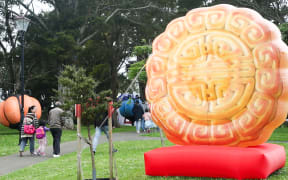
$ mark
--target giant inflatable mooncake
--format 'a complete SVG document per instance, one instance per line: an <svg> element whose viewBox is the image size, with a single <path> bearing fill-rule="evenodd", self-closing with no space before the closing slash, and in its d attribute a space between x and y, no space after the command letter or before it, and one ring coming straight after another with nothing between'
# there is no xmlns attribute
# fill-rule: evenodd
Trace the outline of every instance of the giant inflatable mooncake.
<svg viewBox="0 0 288 180"><path fill-rule="evenodd" d="M151 105L152 117L155 123L163 129L168 139L174 143L184 145L196 144L238 146L248 146L257 145L267 141L274 129L283 123L286 118L288 109L287 102L287 56L288 48L281 39L281 33L274 24L264 19L255 11L244 8L239 8L229 5L218 5L213 7L193 9L184 16L170 22L165 31L156 38L153 43L153 51L146 64L148 80L146 88L146 96Z"/></svg>

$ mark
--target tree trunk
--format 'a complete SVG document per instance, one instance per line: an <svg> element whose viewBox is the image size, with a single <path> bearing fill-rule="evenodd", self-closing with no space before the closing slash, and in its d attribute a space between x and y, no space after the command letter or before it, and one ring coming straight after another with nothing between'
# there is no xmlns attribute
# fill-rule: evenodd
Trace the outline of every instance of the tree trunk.
<svg viewBox="0 0 288 180"><path fill-rule="evenodd" d="M118 120L117 113L117 111L115 110L112 115L112 119L113 121L112 125L117 128L120 128L120 124Z"/></svg>
<svg viewBox="0 0 288 180"><path fill-rule="evenodd" d="M146 101L145 90L146 84L142 82L139 82L139 93L142 100Z"/></svg>
<svg viewBox="0 0 288 180"><path fill-rule="evenodd" d="M93 180L96 180L96 171L95 162L93 150L92 145L92 141L90 129L90 125L87 126L88 130L88 136L90 143L89 145L90 149L91 158L92 166L92 176Z"/></svg>
<svg viewBox="0 0 288 180"><path fill-rule="evenodd" d="M113 99L116 98L118 89L118 85L117 70L115 68L111 67L111 85L112 95Z"/></svg>
<svg viewBox="0 0 288 180"><path fill-rule="evenodd" d="M8 70L9 76L8 78L10 83L9 88L13 88L13 91L19 90L20 93L20 63L21 63L20 59L16 59L18 60L15 62L15 58L12 54L9 58L9 56L5 57L6 62ZM18 61L20 62L17 62Z"/></svg>
<svg viewBox="0 0 288 180"><path fill-rule="evenodd" d="M163 132L161 128L159 128L160 136L162 148L163 147L165 146L164 136L163 138Z"/></svg>

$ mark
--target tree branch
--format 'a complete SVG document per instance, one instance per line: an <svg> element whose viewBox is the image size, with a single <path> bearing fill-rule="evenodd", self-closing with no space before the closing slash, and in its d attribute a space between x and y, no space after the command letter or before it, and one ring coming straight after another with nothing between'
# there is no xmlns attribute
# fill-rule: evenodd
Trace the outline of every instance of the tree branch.
<svg viewBox="0 0 288 180"><path fill-rule="evenodd" d="M56 0L45 0L45 1L53 6L56 14L58 17L59 13L59 9L55 1Z"/></svg>
<svg viewBox="0 0 288 180"><path fill-rule="evenodd" d="M147 6L132 8L126 9L122 9L118 8L116 9L105 19L104 24L108 23L109 20L116 14L120 11L125 11L140 10L145 9L150 7L157 8L159 7L155 6L151 3L150 2ZM97 31L93 32L93 33L89 35L81 41L80 41L79 45L82 45L90 39L94 37L98 32L99 31ZM135 22L133 20L133 23L137 23ZM130 20L131 21L132 23L132 20Z"/></svg>
<svg viewBox="0 0 288 180"><path fill-rule="evenodd" d="M117 72L121 69L122 65L126 62L125 61L126 60L121 61L117 68Z"/></svg>
<svg viewBox="0 0 288 180"><path fill-rule="evenodd" d="M2 42L3 41L0 41L0 45L2 49L4 52L5 55L7 52L6 48L5 47Z"/></svg>
<svg viewBox="0 0 288 180"><path fill-rule="evenodd" d="M54 6L55 9L55 1L53 0L46 0L47 3L49 3Z"/></svg>
<svg viewBox="0 0 288 180"><path fill-rule="evenodd" d="M77 134L78 137L89 145L93 145L92 144L86 137L81 136L81 134Z"/></svg>
<svg viewBox="0 0 288 180"><path fill-rule="evenodd" d="M94 32L85 38L81 41L80 41L79 45L81 46L82 45L93 37L98 33L98 31L94 31Z"/></svg>
<svg viewBox="0 0 288 180"><path fill-rule="evenodd" d="M21 1L23 0L17 0L18 3L22 6L29 12L33 15L33 16L41 25L41 26L47 30L48 30L48 28L46 24L38 17L40 16L38 16L26 5Z"/></svg>
<svg viewBox="0 0 288 180"><path fill-rule="evenodd" d="M33 13L35 12L34 7L32 3L33 3L33 0L31 0L29 4L26 6L29 8L31 4L32 6L33 11L31 10ZM27 15L27 12L29 11L27 11L25 15Z"/></svg>
<svg viewBox="0 0 288 180"><path fill-rule="evenodd" d="M37 79L48 74L49 73L53 71L46 71L48 72L44 72L38 75L34 75L30 73L27 73L31 75L32 76L27 76L27 79L26 77L25 82L34 81L32 80ZM30 69L32 69L31 67Z"/></svg>
<svg viewBox="0 0 288 180"><path fill-rule="evenodd" d="M114 10L110 15L111 16L108 16L104 22L106 24L115 14L121 10L121 9L118 8Z"/></svg>
<svg viewBox="0 0 288 180"><path fill-rule="evenodd" d="M125 17L124 18L124 19L134 24L140 25L141 26L145 26L145 24L135 21L132 19Z"/></svg>
<svg viewBox="0 0 288 180"><path fill-rule="evenodd" d="M284 20L281 20L275 11L275 5L274 7L271 3L267 5L268 4L264 2L260 4L253 2L252 2L245 0L240 0L236 2L238 2L240 6L247 7L255 10L264 17L268 19L278 21L276 22L281 22Z"/></svg>
<svg viewBox="0 0 288 180"><path fill-rule="evenodd" d="M30 66L27 72L30 74L33 74L31 72L33 68L38 62L35 62L31 65ZM43 73L40 74L43 75Z"/></svg>
<svg viewBox="0 0 288 180"><path fill-rule="evenodd" d="M134 8L124 9L120 9L118 8L113 11L110 16L108 16L104 22L105 23L107 23L117 12L121 11L125 11L140 10L145 9L150 7L157 8L159 7L155 6L150 2L147 6L140 7Z"/></svg>

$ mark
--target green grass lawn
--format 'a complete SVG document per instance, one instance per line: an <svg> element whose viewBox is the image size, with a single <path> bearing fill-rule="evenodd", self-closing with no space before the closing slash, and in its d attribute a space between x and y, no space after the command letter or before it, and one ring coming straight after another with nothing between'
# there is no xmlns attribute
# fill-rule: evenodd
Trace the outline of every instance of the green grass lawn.
<svg viewBox="0 0 288 180"><path fill-rule="evenodd" d="M288 127L280 127L276 129L273 133L269 140L272 141L287 141L288 143Z"/></svg>
<svg viewBox="0 0 288 180"><path fill-rule="evenodd" d="M184 179L195 179L207 180L212 178L202 178L180 177L158 177L146 176L145 173L143 153L161 146L160 141L154 140L147 141L136 141L114 142L118 149L118 151L115 156L116 158L118 173L119 180L162 180L167 179L171 180ZM76 175L77 163L76 153L72 153L61 156L60 158L54 158L40 163L14 172L4 176L0 176L0 180L28 180L26 179L33 180L43 179L50 180L65 180L76 179ZM107 143L101 144L97 147L97 152L95 157L97 174L97 178L109 177L109 166L108 147ZM90 155L88 149L85 149L82 154L82 163L84 178L91 178L91 166ZM285 167L277 171L268 178L270 180L284 180L288 178L288 174L287 165ZM279 144L283 145L287 150L288 146L285 142L285 144ZM172 144L166 141L167 146Z"/></svg>
<svg viewBox="0 0 288 180"><path fill-rule="evenodd" d="M115 142L114 143L118 150L115 156L117 162L118 176L120 180L164 180L168 179L170 180L195 179L207 180L212 178L172 177L151 177L145 175L144 160L143 153L156 148L161 147L160 141L161 140L137 141ZM39 180L37 179L57 180L76 179L77 175L77 161L76 152L64 155L59 158L53 158L48 160L3 176L0 176L0 180ZM104 143L99 145L97 148L97 152L95 158L98 178L105 177L109 177L109 167L108 144ZM6 128L0 127L0 152L6 152L1 149L6 144L10 144L10 148L16 146L15 152L18 151L17 141L18 137L17 131L12 131ZM88 147L82 154L82 165L84 178L91 178L91 161ZM277 128L274 132L270 140L277 141L288 141L288 128ZM284 180L288 179L288 164L285 167L272 174L268 179L271 180ZM75 140L76 131L71 131L65 130L63 133L63 139L67 140ZM125 127L116 129L112 132L135 131L135 127ZM285 147L286 151L286 159L288 154L288 143L276 143ZM155 132L147 135L159 136L159 133ZM87 133L86 127L81 129L83 134ZM165 145L169 146L173 144L167 141L166 140Z"/></svg>
<svg viewBox="0 0 288 180"><path fill-rule="evenodd" d="M10 129L0 124L0 157L16 153L19 151L18 141L19 135L19 131L14 129ZM61 142L64 142L77 140L77 135L76 137L77 131L75 130L63 130L63 133L61 138ZM120 128L114 128L112 133L117 132L126 132L135 131L135 127L128 126L124 126ZM88 136L87 129L87 127L82 126L81 130L81 134L86 137ZM52 137L50 132L47 133L48 144L51 145L52 143ZM94 128L91 126L92 133L94 134ZM37 141L35 144L37 148Z"/></svg>

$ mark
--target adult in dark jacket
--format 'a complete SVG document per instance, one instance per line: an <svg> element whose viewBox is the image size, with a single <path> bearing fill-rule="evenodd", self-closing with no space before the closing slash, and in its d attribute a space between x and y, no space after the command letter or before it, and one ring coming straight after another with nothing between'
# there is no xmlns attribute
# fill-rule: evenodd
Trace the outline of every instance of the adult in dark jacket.
<svg viewBox="0 0 288 180"><path fill-rule="evenodd" d="M49 111L48 121L50 125L50 131L52 135L53 139L53 157L60 157L60 145L62 133L62 128L64 125L64 121L62 117L62 116L64 112L59 106L61 106L61 102L57 101L55 104L56 107L54 108Z"/></svg>
<svg viewBox="0 0 288 180"><path fill-rule="evenodd" d="M35 129L38 128L38 120L36 116L37 107L36 106L32 106L28 108L28 112L24 118L21 128L21 138L19 154L21 158L23 155L24 150L28 140L29 140L30 146L30 151L31 155L35 155L34 148L35 136L35 132L32 134L26 134L24 131L24 126L27 125L33 125Z"/></svg>
<svg viewBox="0 0 288 180"><path fill-rule="evenodd" d="M140 105L138 100L136 100L132 111L133 113L136 124L136 132L139 133L140 133L140 130L142 117L144 113L142 106Z"/></svg>

